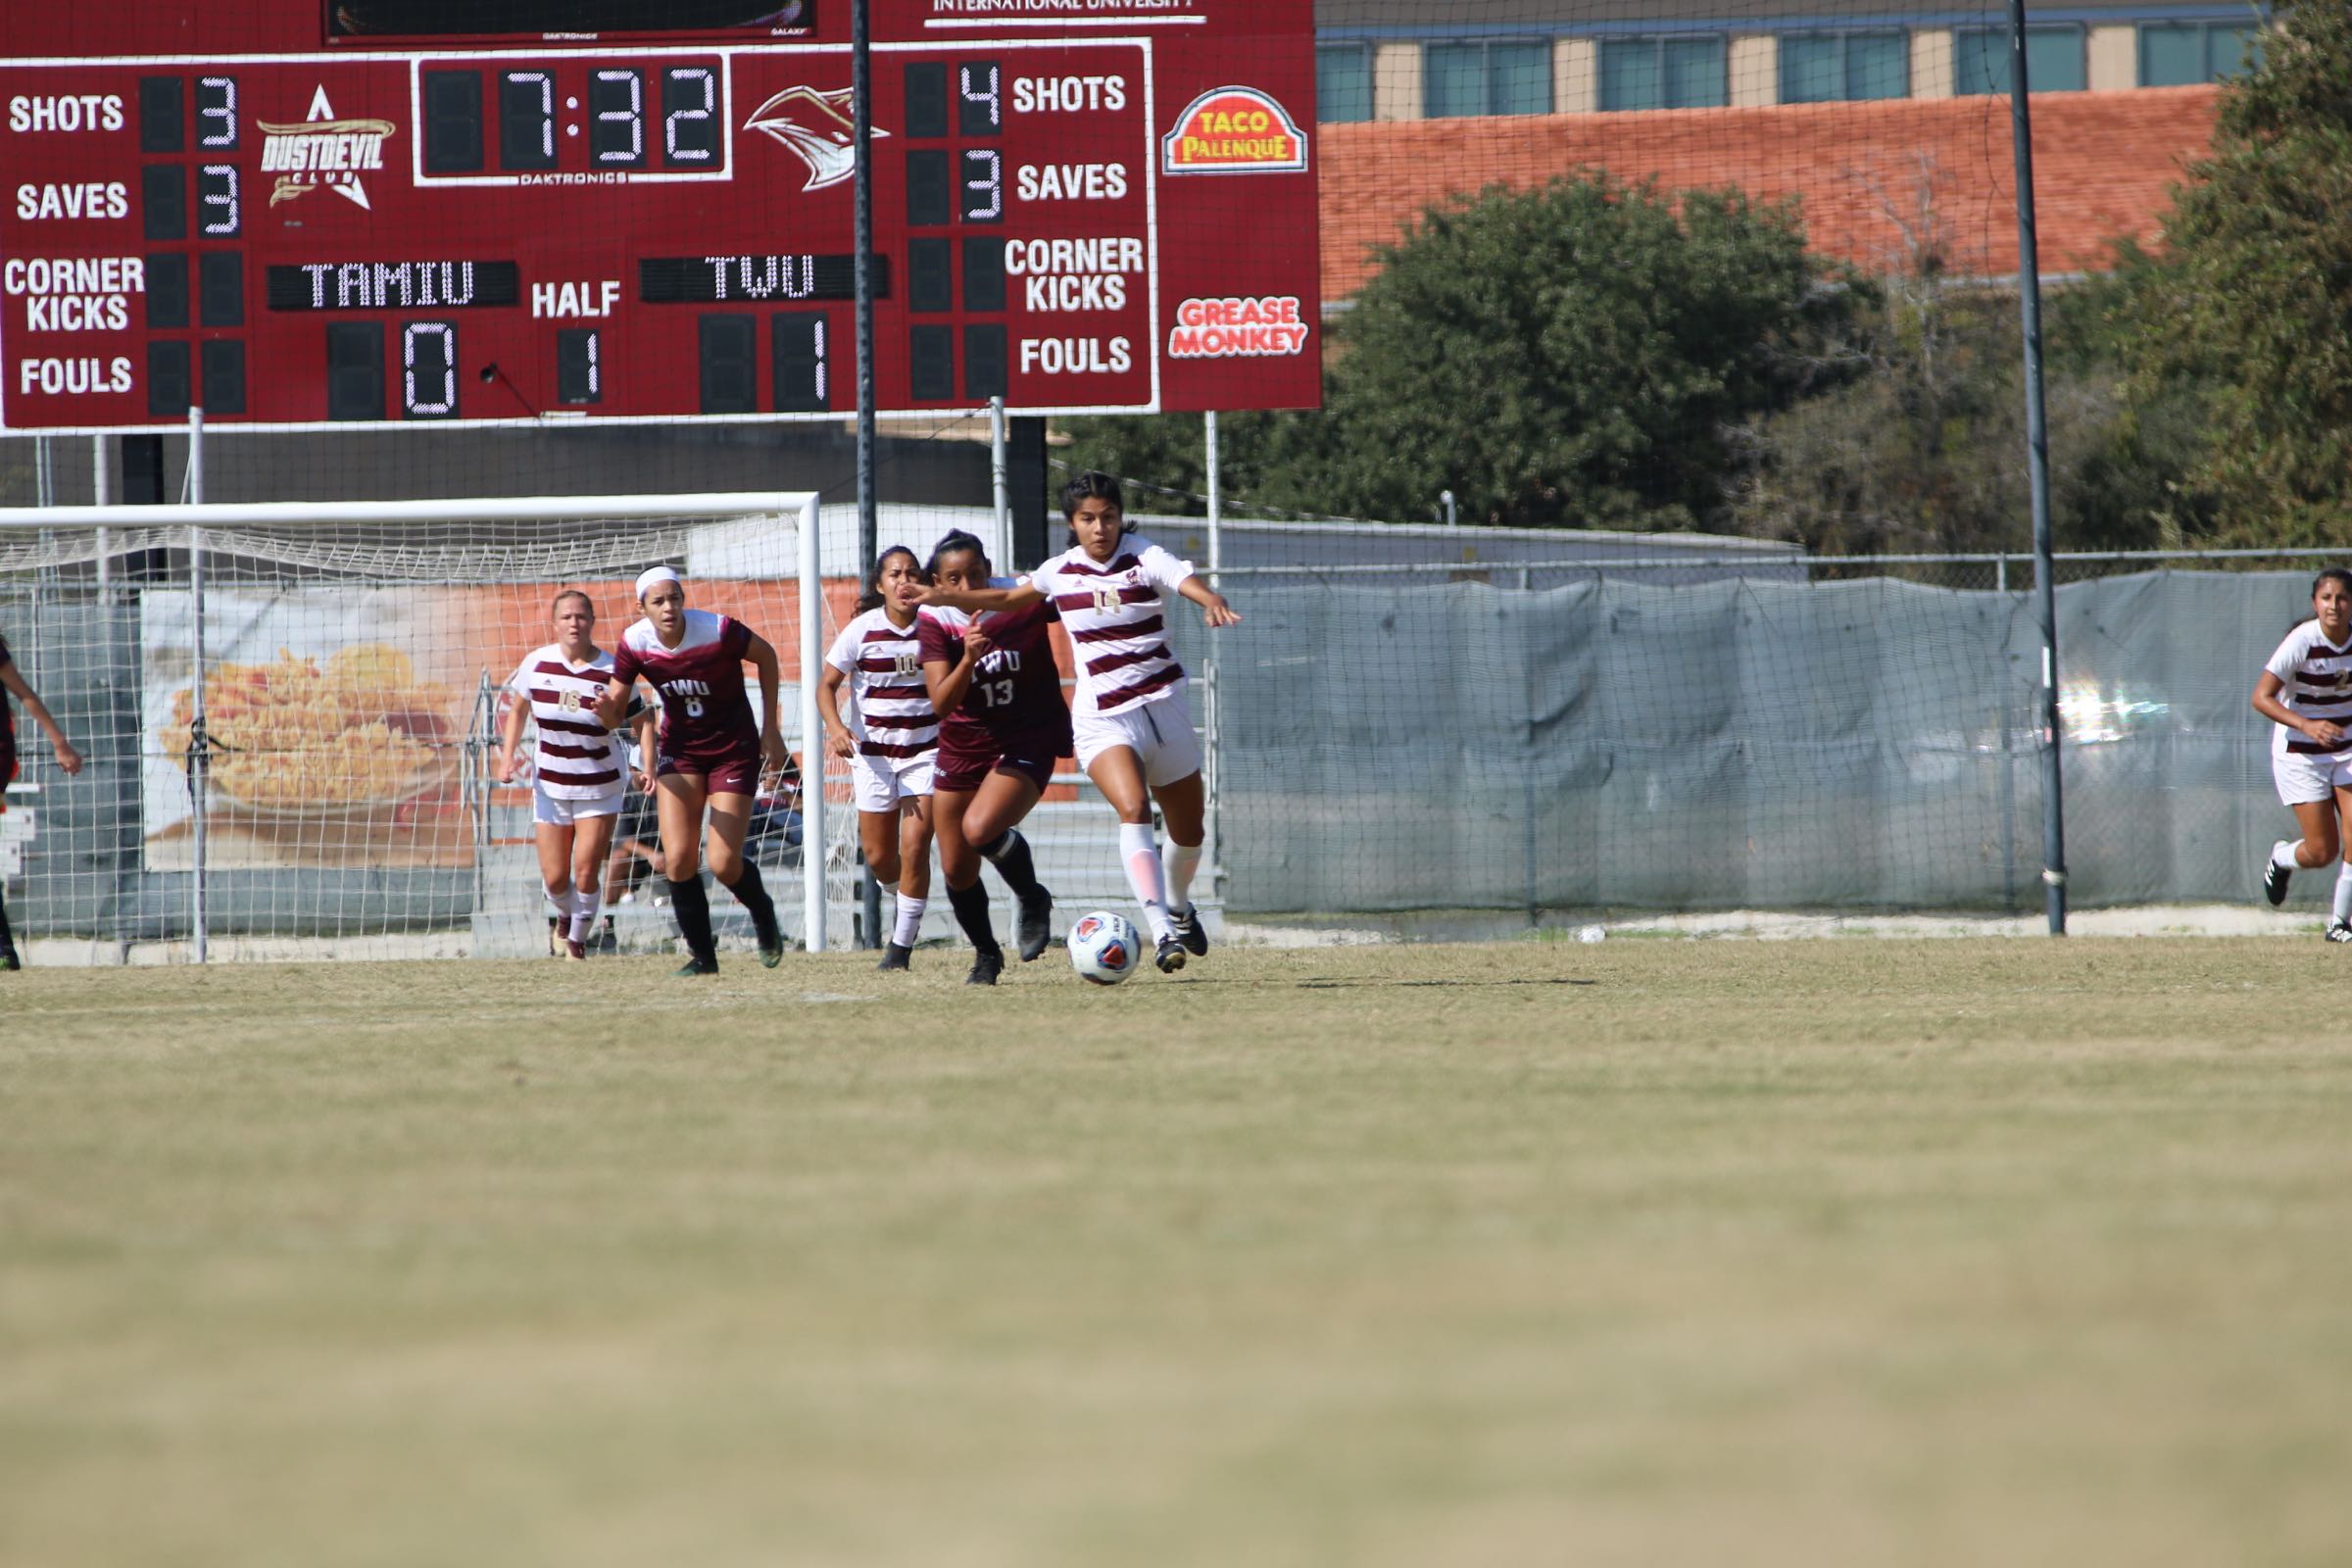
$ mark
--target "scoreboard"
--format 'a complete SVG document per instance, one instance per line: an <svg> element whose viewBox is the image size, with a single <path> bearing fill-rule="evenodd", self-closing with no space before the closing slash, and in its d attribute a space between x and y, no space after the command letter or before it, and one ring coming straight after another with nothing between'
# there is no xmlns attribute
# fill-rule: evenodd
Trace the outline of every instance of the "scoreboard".
<svg viewBox="0 0 2352 1568"><path fill-rule="evenodd" d="M0 431L166 430L201 404L208 421L265 428L591 420L838 418L855 408L853 154L848 0L244 0L234 5L120 0L109 5L8 6L0 33ZM970 409L1001 395L1015 414L1311 407L1321 398L1311 0L871 0L876 400L894 414Z"/></svg>

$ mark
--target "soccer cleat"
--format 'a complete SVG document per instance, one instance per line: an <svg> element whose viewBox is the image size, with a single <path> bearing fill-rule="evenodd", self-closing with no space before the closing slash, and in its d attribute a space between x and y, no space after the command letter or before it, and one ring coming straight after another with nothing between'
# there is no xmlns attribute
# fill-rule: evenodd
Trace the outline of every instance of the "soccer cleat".
<svg viewBox="0 0 2352 1568"><path fill-rule="evenodd" d="M2352 924L2339 919L2330 923L2325 934L2325 939L2331 944L2352 943Z"/></svg>
<svg viewBox="0 0 2352 1568"><path fill-rule="evenodd" d="M552 915L547 917L548 939L548 956L559 958L564 956L564 932L565 924L564 917Z"/></svg>
<svg viewBox="0 0 2352 1568"><path fill-rule="evenodd" d="M1187 952L1196 956L1205 956L1209 949L1209 942L1195 906L1188 904L1183 912L1175 917L1172 923L1175 936Z"/></svg>
<svg viewBox="0 0 2352 1568"><path fill-rule="evenodd" d="M584 942L566 938L564 945L565 950L563 956L568 961L584 961L588 956L587 946Z"/></svg>
<svg viewBox="0 0 2352 1568"><path fill-rule="evenodd" d="M973 965L966 978L966 984L992 986L997 984L1004 968L1004 954L1000 950L976 953Z"/></svg>
<svg viewBox="0 0 2352 1568"><path fill-rule="evenodd" d="M2281 905L2286 895L2291 874L2289 869L2278 865L2275 852L2266 861L2262 878L2264 896L2271 906L2277 906Z"/></svg>
<svg viewBox="0 0 2352 1568"><path fill-rule="evenodd" d="M695 956L674 972L674 977L684 978L715 975L719 971L715 959L706 960Z"/></svg>
<svg viewBox="0 0 2352 1568"><path fill-rule="evenodd" d="M785 951L780 927L759 934L759 959L763 966L771 969L778 966Z"/></svg>
<svg viewBox="0 0 2352 1568"><path fill-rule="evenodd" d="M9 972L17 972L21 970L22 964L17 949L12 944L0 945L0 971Z"/></svg>
<svg viewBox="0 0 2352 1568"><path fill-rule="evenodd" d="M1050 923L1053 902L1051 892L1039 884L1033 894L1020 896L1018 900L1018 949L1022 962L1031 961L1038 957L1051 943Z"/></svg>
<svg viewBox="0 0 2352 1568"><path fill-rule="evenodd" d="M894 943L886 946L883 956L876 967L881 971L907 971L910 967L910 948Z"/></svg>
<svg viewBox="0 0 2352 1568"><path fill-rule="evenodd" d="M1162 973L1173 973L1182 969L1186 963L1186 954L1183 946L1174 934L1158 938L1155 951L1155 962Z"/></svg>

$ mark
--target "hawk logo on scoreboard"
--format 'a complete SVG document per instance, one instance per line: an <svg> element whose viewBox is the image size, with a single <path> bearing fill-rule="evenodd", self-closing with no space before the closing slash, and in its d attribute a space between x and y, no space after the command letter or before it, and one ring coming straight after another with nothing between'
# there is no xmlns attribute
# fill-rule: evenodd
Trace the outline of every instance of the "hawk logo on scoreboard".
<svg viewBox="0 0 2352 1568"><path fill-rule="evenodd" d="M1162 140L1162 168L1167 174L1215 174L1303 172L1307 167L1307 140L1286 109L1268 93L1253 87L1231 85L1205 91L1185 108Z"/></svg>
<svg viewBox="0 0 2352 1568"><path fill-rule="evenodd" d="M798 84L772 95L746 121L746 128L760 131L791 150L807 164L809 171L804 193L850 181L855 173L855 125L850 87L828 92ZM885 138L890 133L876 126L870 133L873 138Z"/></svg>
<svg viewBox="0 0 2352 1568"><path fill-rule="evenodd" d="M393 122L379 119L338 119L321 85L317 88L305 121L297 123L258 122L265 137L261 170L277 177L269 202L272 208L320 188L330 189L364 209L371 209L362 173L383 170L383 144L397 129Z"/></svg>

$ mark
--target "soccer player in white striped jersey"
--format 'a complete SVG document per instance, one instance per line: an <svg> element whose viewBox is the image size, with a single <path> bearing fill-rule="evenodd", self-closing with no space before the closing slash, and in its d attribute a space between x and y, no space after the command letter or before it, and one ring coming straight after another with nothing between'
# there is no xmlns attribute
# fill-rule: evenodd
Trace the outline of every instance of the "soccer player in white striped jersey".
<svg viewBox="0 0 2352 1568"><path fill-rule="evenodd" d="M843 630L827 654L819 689L819 705L832 754L850 760L865 863L895 904L895 924L879 969L906 970L927 904L931 858L933 782L939 728L921 668L916 598L923 576L913 552L896 545L880 554L869 572L858 614ZM844 683L852 688L851 711L846 717L839 702Z"/></svg>
<svg viewBox="0 0 2352 1568"><path fill-rule="evenodd" d="M931 587L923 601L971 612L1007 611L1050 599L1070 637L1077 676L1072 721L1077 760L1119 815L1121 862L1155 940L1155 963L1165 973L1183 968L1187 954L1205 955L1208 943L1189 891L1202 854L1204 808L1200 752L1189 706L1186 674L1164 641L1168 594L1196 602L1210 629L1238 624L1242 617L1185 563L1162 548L1126 530L1120 483L1107 474L1092 471L1076 475L1063 489L1062 505L1073 547L1043 564L1018 587L953 592ZM1169 839L1164 854L1155 847L1150 806L1156 799Z"/></svg>
<svg viewBox="0 0 2352 1568"><path fill-rule="evenodd" d="M581 960L601 901L601 880L627 782L627 757L619 736L601 721L594 709L612 673L612 657L594 644L595 612L585 592L567 588L553 601L554 641L526 655L507 686L512 699L494 767L498 783L511 784L520 768L519 747L526 719L537 724L533 758L534 836L547 898L563 918L564 956ZM650 714L637 719L650 732Z"/></svg>
<svg viewBox="0 0 2352 1568"><path fill-rule="evenodd" d="M2352 570L2329 568L2320 573L2313 584L2313 618L2295 626L2267 662L2251 697L2252 707L2277 725L2272 738L2272 768L2279 799L2294 811L2302 836L2295 841L2278 841L2263 870L2264 895L2272 906L2282 904L2292 871L2325 867L2344 853L2343 822L2352 819ZM2352 858L2338 866L2327 941L2352 944Z"/></svg>

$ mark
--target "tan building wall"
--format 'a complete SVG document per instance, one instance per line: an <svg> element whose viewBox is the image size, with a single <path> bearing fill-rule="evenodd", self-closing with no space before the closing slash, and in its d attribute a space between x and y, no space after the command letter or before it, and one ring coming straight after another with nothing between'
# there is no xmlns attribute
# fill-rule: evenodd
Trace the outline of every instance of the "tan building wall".
<svg viewBox="0 0 2352 1568"><path fill-rule="evenodd" d="M1779 38L1774 35L1736 35L1730 40L1728 54L1728 102L1734 107L1767 107L1779 103Z"/></svg>
<svg viewBox="0 0 2352 1568"><path fill-rule="evenodd" d="M1379 44L1374 51L1373 68L1374 120L1382 121L1416 121L1423 118L1422 48L1413 42L1393 42Z"/></svg>
<svg viewBox="0 0 2352 1568"><path fill-rule="evenodd" d="M1596 112L1598 108L1598 46L1595 39L1563 36L1554 41L1552 58L1554 107L1556 112L1584 114Z"/></svg>
<svg viewBox="0 0 2352 1568"><path fill-rule="evenodd" d="M2132 24L2092 25L2087 32L2086 86L2093 91L2125 90L2136 87L2138 67L2136 29Z"/></svg>
<svg viewBox="0 0 2352 1568"><path fill-rule="evenodd" d="M1913 32L1910 39L1910 63L1911 96L1916 99L1948 99L1956 94L1956 54L1953 33L1947 29L1921 29Z"/></svg>

